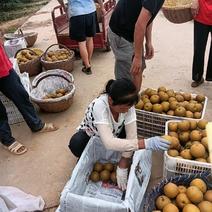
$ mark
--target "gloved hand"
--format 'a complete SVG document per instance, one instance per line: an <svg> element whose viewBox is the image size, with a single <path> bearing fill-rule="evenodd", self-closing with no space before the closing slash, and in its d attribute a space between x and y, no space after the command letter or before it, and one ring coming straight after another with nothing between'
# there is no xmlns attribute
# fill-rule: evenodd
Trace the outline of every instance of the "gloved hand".
<svg viewBox="0 0 212 212"><path fill-rule="evenodd" d="M118 187L123 191L126 190L127 186L128 170L128 168L124 169L123 169L118 166L117 165L116 174Z"/></svg>
<svg viewBox="0 0 212 212"><path fill-rule="evenodd" d="M160 150L165 151L169 149L171 142L168 141L164 139L159 136L154 136L156 137L147 138L149 139L144 139L145 147L145 149L150 150Z"/></svg>

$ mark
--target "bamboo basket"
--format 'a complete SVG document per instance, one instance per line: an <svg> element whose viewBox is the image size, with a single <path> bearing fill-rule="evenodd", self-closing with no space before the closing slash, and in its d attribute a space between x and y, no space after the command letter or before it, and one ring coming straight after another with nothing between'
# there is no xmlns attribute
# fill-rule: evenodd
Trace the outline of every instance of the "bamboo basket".
<svg viewBox="0 0 212 212"><path fill-rule="evenodd" d="M18 53L22 51L23 50L27 50L31 52L35 55L37 56L37 57L23 64L19 64L19 68L21 73L25 72L29 73L29 77L34 76L38 74L42 71L42 67L41 65L40 58L41 56L39 55L33 50L29 48L25 48L18 50L15 55L15 58L17 58Z"/></svg>
<svg viewBox="0 0 212 212"><path fill-rule="evenodd" d="M66 71L58 69L54 69L56 70L49 70L48 72L44 72L40 74L36 77L35 78L32 83L33 88L31 92L30 91L30 96L31 100L39 106L41 110L45 111L46 112L53 112L53 113L67 110L71 105L73 103L73 99L75 92L74 78L73 78L72 74ZM59 88L59 89L63 88L69 91L68 92L68 93L61 97L56 98L44 99L43 97L47 94Z"/></svg>
<svg viewBox="0 0 212 212"><path fill-rule="evenodd" d="M65 46L61 44L52 44L52 45L48 47L41 58L41 63L44 69L47 70L56 69L60 69L65 70L69 72L73 71L74 65L74 51L69 49ZM48 51L54 46L57 46L62 47L67 50L68 50L69 54L69 58L68 59L55 61L54 62L48 61L46 59Z"/></svg>
<svg viewBox="0 0 212 212"><path fill-rule="evenodd" d="M189 186L191 181L197 178L199 178L203 180L206 183L208 190L212 189L212 175L209 173L211 172L203 172L201 173L191 174L174 176L172 177L162 179L159 183L154 186L148 193L146 193L145 197L143 210L140 211L144 212L159 211L161 210L156 210L156 205L155 205L157 197L158 197L164 194L164 192L163 190L165 185L170 182L174 183L178 186L181 185L185 186ZM171 210L168 212L172 212Z"/></svg>
<svg viewBox="0 0 212 212"><path fill-rule="evenodd" d="M168 20L173 23L178 24L187 22L192 20L193 18L191 12L191 0L165 0L165 2L162 8L163 13L167 20Z"/></svg>
<svg viewBox="0 0 212 212"><path fill-rule="evenodd" d="M37 32L33 32L23 33L22 29L18 29L18 33L14 34L16 33L8 33L4 35L4 37L6 40L10 40L22 37L24 37L27 44L27 46L28 48L33 46L37 39L38 34Z"/></svg>

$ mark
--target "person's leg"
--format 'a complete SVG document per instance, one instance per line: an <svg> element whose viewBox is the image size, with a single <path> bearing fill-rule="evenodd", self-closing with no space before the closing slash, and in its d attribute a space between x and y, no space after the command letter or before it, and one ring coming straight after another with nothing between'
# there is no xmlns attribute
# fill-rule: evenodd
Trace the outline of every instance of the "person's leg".
<svg viewBox="0 0 212 212"><path fill-rule="evenodd" d="M27 148L23 145L17 141L13 138L12 133L10 127L8 123L8 119L6 109L0 99L0 140L4 147L11 152L17 155L20 155L26 152L27 150ZM0 90L1 92L4 85L3 81L5 80L2 77L0 80Z"/></svg>
<svg viewBox="0 0 212 212"><path fill-rule="evenodd" d="M9 146L16 140L12 137L12 133L10 127L8 123L8 119L6 110L3 104L0 99L0 141L1 141L3 145L8 146ZM1 79L0 82L1 84Z"/></svg>
<svg viewBox="0 0 212 212"><path fill-rule="evenodd" d="M90 64L93 53L94 48L93 37L95 36L96 32L96 12L93 13L89 14L88 13L85 17L85 26L86 42L86 47L88 55L88 56L87 60L88 58L89 64L90 66L86 66L86 63L85 66L87 68L91 67L91 65L92 64Z"/></svg>
<svg viewBox="0 0 212 212"><path fill-rule="evenodd" d="M133 43L128 42L128 41L112 32L112 31L110 28L108 31L108 34L112 50L114 54L115 58L115 70L114 68L115 78L118 79L123 78L127 78L133 81L138 91L140 90L142 79L142 72L139 73L133 77L130 71L131 67L134 50ZM144 70L146 66L145 63L144 59L142 57L142 71Z"/></svg>
<svg viewBox="0 0 212 212"><path fill-rule="evenodd" d="M119 79L126 78L132 80L133 80L132 76L129 71L130 67L131 67L131 63L130 63L127 61L119 60L115 60L115 65L114 69L115 79Z"/></svg>
<svg viewBox="0 0 212 212"><path fill-rule="evenodd" d="M206 46L209 32L206 25L202 24L198 22L194 21L194 53L193 57L192 74L192 78L194 82L190 85L193 87L195 87L202 83L203 81L204 63L204 59Z"/></svg>
<svg viewBox="0 0 212 212"><path fill-rule="evenodd" d="M80 157L86 146L90 138L86 133L85 131L81 130L80 130L74 134L71 139L68 146L71 151L76 157Z"/></svg>
<svg viewBox="0 0 212 212"><path fill-rule="evenodd" d="M210 44L210 48L208 62L207 66L206 79L208 81L212 81L212 26L209 26L211 36L210 37L211 41Z"/></svg>
<svg viewBox="0 0 212 212"><path fill-rule="evenodd" d="M87 68L91 67L89 60L89 54L87 49L87 45L86 41L81 41L83 42L78 42L79 46L79 49L82 60L85 67Z"/></svg>
<svg viewBox="0 0 212 212"><path fill-rule="evenodd" d="M86 46L88 54L88 59L90 64L90 62L93 54L94 46L93 41L93 37L86 37ZM91 67L91 64L90 65Z"/></svg>
<svg viewBox="0 0 212 212"><path fill-rule="evenodd" d="M125 47L123 43L123 38L112 32L112 31L109 27L108 31L108 35L110 43L113 53L115 57L115 61L114 74L116 79L126 78L132 80L132 77L130 71L132 60L133 53L132 50L134 49L125 49L126 45Z"/></svg>
<svg viewBox="0 0 212 212"><path fill-rule="evenodd" d="M70 18L70 28L69 26L70 31L70 35L71 39L75 40L78 42L80 54L81 58L83 63L86 68L90 68L89 56L88 54L86 42L86 15L78 15L80 16L75 16ZM86 73L83 68L82 71ZM89 73L87 74L92 74L90 73Z"/></svg>
<svg viewBox="0 0 212 212"><path fill-rule="evenodd" d="M29 99L29 96L22 84L19 77L14 70L12 70L9 76L5 77L1 80L2 86L2 93L6 96L11 100L12 100L22 115L30 129L34 132L40 131L44 126L44 124L38 116L32 104Z"/></svg>

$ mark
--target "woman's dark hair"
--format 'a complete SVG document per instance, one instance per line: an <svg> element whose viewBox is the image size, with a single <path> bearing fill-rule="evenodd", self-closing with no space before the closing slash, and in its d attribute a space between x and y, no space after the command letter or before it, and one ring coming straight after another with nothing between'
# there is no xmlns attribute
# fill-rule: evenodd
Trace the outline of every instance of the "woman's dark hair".
<svg viewBox="0 0 212 212"><path fill-rule="evenodd" d="M111 97L113 101L113 105L117 105L126 104L131 106L137 103L138 101L138 94L136 88L134 84L131 80L123 78L124 79L120 79L114 80L112 79L107 82L104 93Z"/></svg>

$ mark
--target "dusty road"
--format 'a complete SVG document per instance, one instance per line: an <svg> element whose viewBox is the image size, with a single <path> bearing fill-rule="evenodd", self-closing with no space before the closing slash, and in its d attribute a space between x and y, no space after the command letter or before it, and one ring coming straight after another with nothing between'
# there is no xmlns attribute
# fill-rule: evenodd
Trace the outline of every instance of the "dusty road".
<svg viewBox="0 0 212 212"><path fill-rule="evenodd" d="M100 50L94 52L92 63L93 67L93 75L87 76L81 72L81 61L76 61L73 73L75 79L76 91L74 102L70 109L64 112L56 114L40 114L43 120L48 121L52 121L61 127L58 131L52 133L42 134L32 134L25 123L11 127L16 138L24 143L29 149L28 153L22 156L17 157L10 154L0 147L0 168L1 172L0 179L0 185L8 185L15 186L25 191L34 195L40 195L45 199L47 209L58 205L60 193L68 179L75 165L76 161L75 157L70 153L67 147L70 137L75 131L83 116L84 111L89 102L102 90L107 80L113 77L114 58L112 52L104 52ZM153 36L153 43L155 47L155 56L152 60L147 62L147 67L143 84L143 88L150 87L156 88L162 85L178 91L186 91L194 93L200 93L206 95L209 99L206 115L207 120L212 120L212 104L211 102L212 94L211 90L212 84L208 83L204 83L201 87L194 89L190 87L191 79L191 74L193 31L193 22L179 25L175 25L167 21L160 12L154 23ZM39 32L38 40L35 46L44 50L50 45L57 42L52 26L50 11L57 4L57 0L53 0L26 22L23 27L26 30ZM153 161L153 171L150 186L162 177L162 159ZM161 158L162 154L157 154L154 158Z"/></svg>

